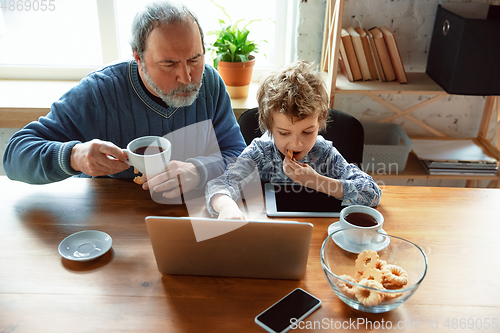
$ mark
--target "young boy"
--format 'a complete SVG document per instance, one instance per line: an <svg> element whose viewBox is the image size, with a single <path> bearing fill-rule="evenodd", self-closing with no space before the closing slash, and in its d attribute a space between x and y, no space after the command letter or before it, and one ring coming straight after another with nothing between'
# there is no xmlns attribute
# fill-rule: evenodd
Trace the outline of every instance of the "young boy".
<svg viewBox="0 0 500 333"><path fill-rule="evenodd" d="M331 143L317 133L326 128L328 113L328 96L326 87L319 74L310 63L299 61L280 72L270 76L264 81L257 93L259 108L259 124L263 135L253 141L242 153L235 163L229 166L226 174L214 179L207 184L206 190L207 208L212 215L219 214L219 219L245 219L243 214L236 203L245 184L254 181L285 183L296 183L343 200L343 205L355 204L375 206L380 202L381 190L371 177L356 166L347 162ZM254 169L258 171L260 179L256 179Z"/></svg>

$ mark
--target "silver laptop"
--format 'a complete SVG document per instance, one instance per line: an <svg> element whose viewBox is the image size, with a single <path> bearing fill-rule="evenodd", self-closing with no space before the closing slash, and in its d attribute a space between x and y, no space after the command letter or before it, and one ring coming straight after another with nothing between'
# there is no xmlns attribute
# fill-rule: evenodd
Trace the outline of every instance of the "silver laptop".
<svg viewBox="0 0 500 333"><path fill-rule="evenodd" d="M164 217L148 216L145 220L159 271L163 274L257 278L301 280L304 276L306 268L313 227L312 223L304 223L288 221L243 221L221 220L206 218L172 217Z"/></svg>

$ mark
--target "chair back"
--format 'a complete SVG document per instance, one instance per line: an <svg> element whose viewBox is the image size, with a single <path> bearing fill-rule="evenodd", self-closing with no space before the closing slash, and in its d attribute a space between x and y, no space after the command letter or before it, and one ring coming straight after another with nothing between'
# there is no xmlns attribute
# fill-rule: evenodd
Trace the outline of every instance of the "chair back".
<svg viewBox="0 0 500 333"><path fill-rule="evenodd" d="M329 109L329 117L326 130L319 133L327 140L332 141L334 146L348 162L361 166L363 154L364 140L364 132L362 124L353 116L341 111L333 109ZM253 139L261 136L258 119L258 108L252 108L242 113L238 120L241 132L247 145L249 145Z"/></svg>

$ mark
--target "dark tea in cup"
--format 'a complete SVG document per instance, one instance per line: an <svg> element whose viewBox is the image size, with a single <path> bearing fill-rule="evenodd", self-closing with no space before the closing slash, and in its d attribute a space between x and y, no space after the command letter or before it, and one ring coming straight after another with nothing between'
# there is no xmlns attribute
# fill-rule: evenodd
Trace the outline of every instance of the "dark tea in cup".
<svg viewBox="0 0 500 333"><path fill-rule="evenodd" d="M344 217L345 221L346 221L353 225L361 227L373 227L377 225L378 223L376 219L372 216L368 214L359 212L351 212Z"/></svg>
<svg viewBox="0 0 500 333"><path fill-rule="evenodd" d="M158 154L164 151L165 149L161 147L155 146L142 146L144 147L140 147L134 150L133 153L140 155L151 155Z"/></svg>

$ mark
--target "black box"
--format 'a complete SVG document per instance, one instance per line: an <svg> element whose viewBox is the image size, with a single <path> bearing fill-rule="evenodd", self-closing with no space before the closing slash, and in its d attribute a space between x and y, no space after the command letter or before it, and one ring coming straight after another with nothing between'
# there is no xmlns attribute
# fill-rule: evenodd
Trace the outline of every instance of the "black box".
<svg viewBox="0 0 500 333"><path fill-rule="evenodd" d="M438 5L427 63L426 73L449 94L472 95L500 95L500 21L496 19L494 12L495 6L490 6L489 14L484 16L484 19L463 17Z"/></svg>

